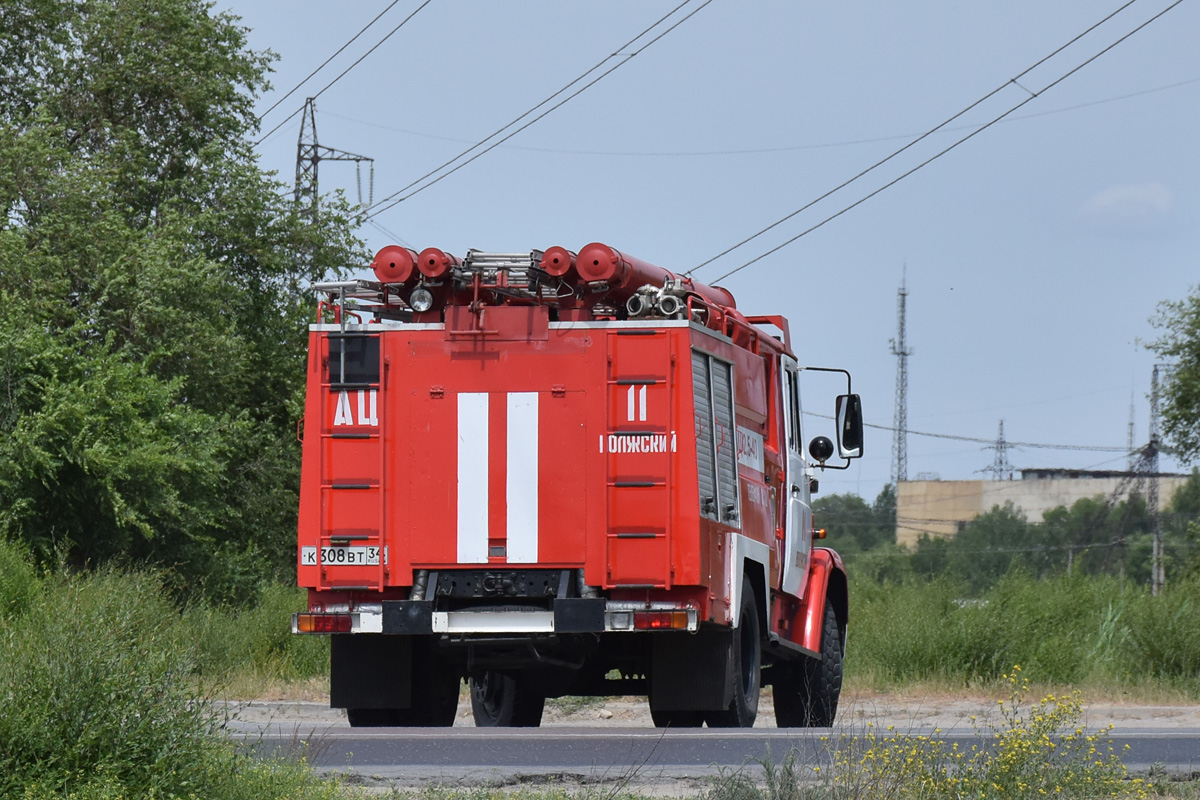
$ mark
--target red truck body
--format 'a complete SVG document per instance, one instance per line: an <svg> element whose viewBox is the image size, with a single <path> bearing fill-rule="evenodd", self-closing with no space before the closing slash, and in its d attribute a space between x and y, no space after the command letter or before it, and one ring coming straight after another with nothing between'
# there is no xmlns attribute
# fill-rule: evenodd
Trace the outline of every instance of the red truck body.
<svg viewBox="0 0 1200 800"><path fill-rule="evenodd" d="M773 683L780 725L830 724L836 709L847 618L845 571L833 550L814 548L809 489L834 448L828 438L802 450L799 378L785 319L742 317L728 292L695 283L596 243L575 254L560 247L518 255L471 252L462 260L435 250L382 249L374 263L378 280L322 284L321 320L310 331L298 544L298 583L309 590L309 608L292 620L297 633L332 633L331 700L356 725L450 725L460 680L469 680L477 725L537 725L545 698L567 694L648 694L657 725L752 725L760 686ZM856 395L839 397L838 449L846 459L861 454L861 416Z"/></svg>

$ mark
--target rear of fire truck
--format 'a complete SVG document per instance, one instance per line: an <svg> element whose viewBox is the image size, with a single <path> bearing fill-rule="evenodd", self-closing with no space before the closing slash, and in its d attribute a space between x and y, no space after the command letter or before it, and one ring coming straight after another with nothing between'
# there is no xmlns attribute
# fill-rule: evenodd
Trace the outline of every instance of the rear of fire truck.
<svg viewBox="0 0 1200 800"><path fill-rule="evenodd" d="M647 695L655 725L745 727L754 724L761 686L772 684L778 725L830 725L837 711L847 622L847 589L841 560L833 550L816 546L810 499L818 469L843 468L862 452L862 413L847 372L826 369L847 387L836 399L834 437L816 436L805 452L800 401L801 375L784 318L742 316L729 292L699 284L595 242L576 253L560 247L517 254L383 248L373 262L376 279L319 284L318 321L310 330L298 546L298 583L309 590L308 608L292 618L295 633L331 636L331 706L345 708L352 726L449 726L455 717L461 683L468 681L475 723L482 726L537 726L548 696Z"/></svg>

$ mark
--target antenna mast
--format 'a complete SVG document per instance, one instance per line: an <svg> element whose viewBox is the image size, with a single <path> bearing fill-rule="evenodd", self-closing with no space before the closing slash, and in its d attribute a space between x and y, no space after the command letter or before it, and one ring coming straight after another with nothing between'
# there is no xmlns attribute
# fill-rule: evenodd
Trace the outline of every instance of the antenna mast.
<svg viewBox="0 0 1200 800"><path fill-rule="evenodd" d="M1160 365L1153 366L1150 400L1149 442L1144 451L1144 467L1148 474L1147 503L1147 512L1150 520L1153 543L1151 570L1151 589L1154 596L1160 594L1165 583L1164 558L1164 545L1159 513L1159 487L1158 483L1159 461L1159 373Z"/></svg>
<svg viewBox="0 0 1200 800"><path fill-rule="evenodd" d="M890 340L892 354L897 356L896 392L894 422L893 460L892 481L898 493L900 482L907 480L907 359L913 352L906 344L906 299L908 295L906 287L906 264L897 297L898 321L898 333L895 339Z"/></svg>
<svg viewBox="0 0 1200 800"><path fill-rule="evenodd" d="M1129 453L1127 471L1133 471L1136 462L1135 443L1135 411L1134 394L1131 390L1130 411L1130 416L1128 426L1127 445L1127 449Z"/></svg>

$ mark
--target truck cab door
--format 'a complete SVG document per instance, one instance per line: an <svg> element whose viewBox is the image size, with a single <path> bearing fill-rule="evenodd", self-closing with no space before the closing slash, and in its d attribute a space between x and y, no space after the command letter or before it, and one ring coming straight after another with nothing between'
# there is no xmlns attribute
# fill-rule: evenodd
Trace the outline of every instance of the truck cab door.
<svg viewBox="0 0 1200 800"><path fill-rule="evenodd" d="M807 579L809 555L812 541L812 514L810 502L809 475L803 449L798 364L792 359L784 355L781 359L783 383L783 411L786 435L786 459L785 480L781 490L786 493L782 582L783 591L802 598Z"/></svg>

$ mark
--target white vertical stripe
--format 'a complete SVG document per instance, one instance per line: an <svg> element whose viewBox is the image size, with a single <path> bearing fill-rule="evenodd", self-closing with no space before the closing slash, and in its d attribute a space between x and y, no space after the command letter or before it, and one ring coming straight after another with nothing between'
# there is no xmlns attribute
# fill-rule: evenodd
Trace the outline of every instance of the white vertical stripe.
<svg viewBox="0 0 1200 800"><path fill-rule="evenodd" d="M489 476L488 465L489 438L488 411L488 393L459 393L458 398L457 560L461 563L488 563Z"/></svg>
<svg viewBox="0 0 1200 800"><path fill-rule="evenodd" d="M639 392L639 421L647 421L647 385L642 385Z"/></svg>
<svg viewBox="0 0 1200 800"><path fill-rule="evenodd" d="M635 395L636 387L632 385L628 388L627 397L627 420L631 422L635 420Z"/></svg>
<svg viewBox="0 0 1200 800"><path fill-rule="evenodd" d="M538 443L538 393L509 393L507 397L507 470L506 489L507 511L507 556L510 563L535 563L538 559L538 496L539 474Z"/></svg>

